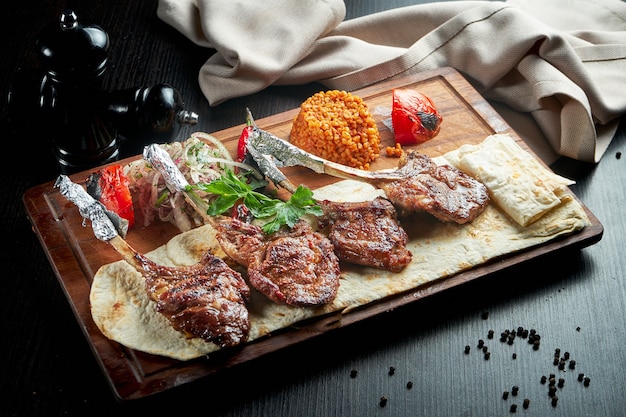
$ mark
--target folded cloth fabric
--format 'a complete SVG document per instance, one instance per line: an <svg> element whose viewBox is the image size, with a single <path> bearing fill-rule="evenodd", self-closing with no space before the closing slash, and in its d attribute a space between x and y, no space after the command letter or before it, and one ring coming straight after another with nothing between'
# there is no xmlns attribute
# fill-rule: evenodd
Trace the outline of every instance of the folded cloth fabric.
<svg viewBox="0 0 626 417"><path fill-rule="evenodd" d="M309 0L302 2L287 0L268 0L261 2L249 0L159 0L157 15L197 44L216 51L200 69L199 84L210 105L214 106L226 100L260 91L270 85L292 85L317 81L330 88L352 91L375 83L445 66L454 67L464 75L482 95L493 103L503 103L514 115L529 115L554 153L589 162L599 162L616 130L618 119L626 110L626 5L622 0L558 0L452 1L413 5L346 20L344 2L339 0Z"/></svg>

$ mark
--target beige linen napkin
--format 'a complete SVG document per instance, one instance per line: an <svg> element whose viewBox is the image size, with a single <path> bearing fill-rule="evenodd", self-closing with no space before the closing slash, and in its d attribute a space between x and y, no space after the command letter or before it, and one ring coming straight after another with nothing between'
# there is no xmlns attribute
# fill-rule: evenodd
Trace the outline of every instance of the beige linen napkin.
<svg viewBox="0 0 626 417"><path fill-rule="evenodd" d="M619 0L555 0L451 1L408 6L345 21L345 5L340 0L268 0L261 2L249 0L159 0L158 16L197 44L217 50L200 69L199 85L212 106L229 99L257 92L270 85L291 85L317 81L328 87L351 91L377 82L445 66L455 67L499 110L508 121L549 164L556 154L590 162L599 161L615 132L619 116L626 113L626 3Z"/></svg>

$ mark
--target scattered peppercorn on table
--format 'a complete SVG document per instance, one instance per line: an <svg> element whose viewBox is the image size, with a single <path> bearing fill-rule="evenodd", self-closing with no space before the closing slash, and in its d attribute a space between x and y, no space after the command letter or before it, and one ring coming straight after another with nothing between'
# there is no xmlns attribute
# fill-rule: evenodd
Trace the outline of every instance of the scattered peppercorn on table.
<svg viewBox="0 0 626 417"><path fill-rule="evenodd" d="M288 346L277 352L254 352L259 358L232 368L227 354L210 357L218 372L191 382L180 377L177 387L136 400L119 401L84 336L95 329L78 325L73 310L27 217L22 197L29 188L56 178L59 170L42 152L28 153L45 139L28 137L28 125L18 131L8 125L5 99L1 103L5 153L19 164L3 164L1 213L4 244L3 334L0 381L3 398L0 415L39 416L206 414L214 416L388 416L623 415L626 395L626 334L623 323L626 312L626 260L622 250L626 227L623 209L626 199L625 119L602 161L596 167L563 158L552 165L554 171L577 182L570 187L605 227L601 241L585 248L551 252L505 269L496 272L349 325L328 324L323 336ZM215 132L245 123L246 106L259 119L299 107L305 99L325 89L318 84L271 87L259 93L210 108L197 85L197 71L211 52L193 45L155 17L157 1L137 1L123 5L98 0L88 8L77 10L83 18L100 24L109 34L112 46L106 88L117 89L166 81L180 90L186 108L200 114L198 125L183 127L181 137L194 131ZM4 84L8 86L17 67L36 67L35 38L41 29L60 14L66 3L55 0L34 7L28 3L14 3L0 19L13 37L1 64ZM346 1L348 18L416 3L408 0ZM126 382L130 385L154 372L158 362L143 354L124 350L129 362L143 364ZM45 245L55 252L64 243L44 237ZM175 375L181 364L172 359L166 372ZM203 374L203 361L196 362L196 371ZM90 302L86 296L80 309Z"/></svg>

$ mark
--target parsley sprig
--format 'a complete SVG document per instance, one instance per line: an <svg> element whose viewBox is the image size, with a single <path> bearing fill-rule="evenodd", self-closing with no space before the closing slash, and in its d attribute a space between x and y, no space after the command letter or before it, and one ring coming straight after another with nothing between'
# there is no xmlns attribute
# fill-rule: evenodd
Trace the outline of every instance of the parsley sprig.
<svg viewBox="0 0 626 417"><path fill-rule="evenodd" d="M313 198L313 192L307 187L300 185L287 201L272 198L256 190L266 186L267 182L253 178L249 179L244 175L240 178L231 170L226 170L223 175L207 184L197 184L196 186L206 192L217 196L209 205L207 213L212 216L222 214L232 208L238 201L242 201L256 219L267 220L262 227L263 231L267 234L275 232L283 225L293 227L304 214L312 214L318 216L322 214L322 209Z"/></svg>

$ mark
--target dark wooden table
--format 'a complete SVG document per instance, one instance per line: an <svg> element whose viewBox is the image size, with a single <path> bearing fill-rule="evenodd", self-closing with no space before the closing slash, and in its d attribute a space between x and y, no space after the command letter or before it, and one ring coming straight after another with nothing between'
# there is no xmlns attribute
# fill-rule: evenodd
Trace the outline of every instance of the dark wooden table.
<svg viewBox="0 0 626 417"><path fill-rule="evenodd" d="M31 187L56 178L59 170L39 151L50 139L29 134L38 119L16 128L8 123L6 99L9 84L18 67L38 67L33 43L41 28L57 18L63 7L73 8L82 18L98 23L109 33L112 46L105 87L116 89L167 82L180 90L187 108L200 114L199 125L185 129L213 132L242 123L242 109L249 105L258 119L295 107L321 86L275 87L210 109L197 85L197 70L212 52L195 46L156 17L156 0L129 2L73 2L24 0L5 7L0 19L4 34L0 72L2 79L2 169L0 199L2 286L0 308L0 416L193 415L254 416L496 416L509 415L511 404L517 404L517 414L539 416L621 416L626 412L626 263L623 252L626 229L626 159L618 156L626 150L624 120L604 159L597 166L564 159L555 162L552 169L577 181L572 189L605 226L603 240L586 249L554 253L434 296L220 374L145 399L119 403L112 394L25 213L21 195ZM420 1L347 1L348 18ZM537 330L542 339L538 352L518 338L512 346L498 341L501 331L520 328ZM558 404L553 406L540 376L552 373L565 378L565 386L557 388ZM576 369L559 372L553 361L556 348L576 361ZM477 345L482 338L492 354L486 361ZM588 386L576 379L580 372L591 378ZM531 400L528 409L522 407L525 398ZM512 392L507 400L502 398L504 390ZM519 395L513 396L513 386L519 387ZM489 329L495 332L494 340L488 338ZM388 399L384 408L380 403L382 396Z"/></svg>

